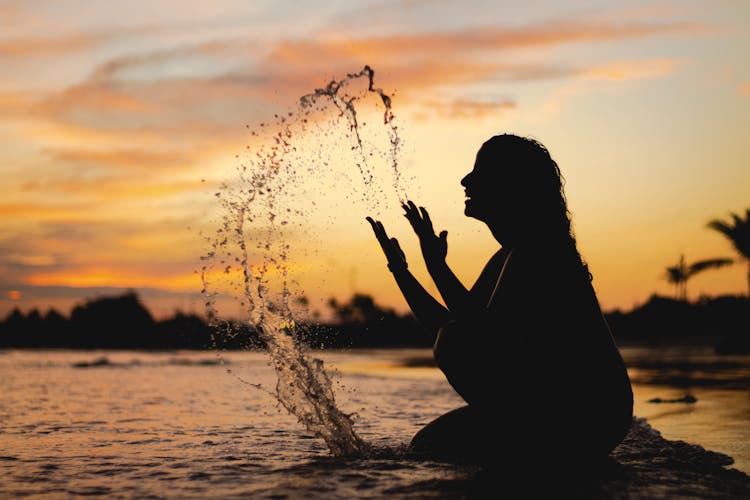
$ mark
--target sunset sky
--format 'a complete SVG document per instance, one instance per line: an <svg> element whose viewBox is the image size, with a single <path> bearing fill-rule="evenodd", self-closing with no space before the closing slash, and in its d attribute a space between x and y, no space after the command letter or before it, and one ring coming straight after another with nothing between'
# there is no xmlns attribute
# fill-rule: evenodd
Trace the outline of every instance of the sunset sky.
<svg viewBox="0 0 750 500"><path fill-rule="evenodd" d="M463 215L463 191L458 182L471 168L477 148L491 135L508 132L534 137L546 145L563 172L579 247L592 271L602 307L629 309L654 293L673 294L663 274L683 253L688 261L735 255L728 241L705 227L708 221L750 208L750 2L745 0L595 1L542 2L402 0L314 2L290 1L153 1L0 0L0 317L14 307L68 310L85 299L133 287L158 317L178 309L203 312L198 274L205 236L219 216L215 192L237 172L238 156L261 146L249 131L294 107L300 96L367 65L375 69L377 86L393 96L393 109L403 143L400 160L406 193L430 210L435 226L448 230L449 262L467 286L471 284L496 246L483 225ZM315 200L338 213L289 266L303 270L297 287L318 307L330 296L345 300L355 291L372 294L382 304L406 310L364 217L367 212L338 189ZM689 283L690 295L746 293L746 267L737 265L700 274ZM377 215L402 243L415 274L429 284L412 231L390 199L390 209Z"/></svg>

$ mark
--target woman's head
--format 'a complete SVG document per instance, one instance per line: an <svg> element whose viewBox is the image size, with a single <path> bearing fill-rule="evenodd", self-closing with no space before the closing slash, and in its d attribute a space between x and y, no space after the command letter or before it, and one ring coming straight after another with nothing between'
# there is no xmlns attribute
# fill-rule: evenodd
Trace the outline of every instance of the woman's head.
<svg viewBox="0 0 750 500"><path fill-rule="evenodd" d="M532 239L550 240L565 237L572 237L561 173L556 163L542 144L532 139L509 134L495 136L486 141L477 153L474 169L461 180L467 195L465 214L483 221L488 224L493 232L503 243L516 242Z"/></svg>

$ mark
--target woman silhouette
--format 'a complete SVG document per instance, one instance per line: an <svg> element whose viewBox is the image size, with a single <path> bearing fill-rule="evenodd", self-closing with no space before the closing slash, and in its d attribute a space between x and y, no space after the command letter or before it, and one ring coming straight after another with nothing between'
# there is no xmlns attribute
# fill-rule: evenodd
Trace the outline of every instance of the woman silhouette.
<svg viewBox="0 0 750 500"><path fill-rule="evenodd" d="M436 235L427 210L409 201L403 205L405 216L418 236L426 266L447 308L431 296L412 275L396 238L389 238L381 222L367 218L387 258L388 266L419 324L435 335L434 357L449 382L468 405L441 416L418 432L411 442L412 451L449 458L490 461L500 457L542 456L589 461L606 456L625 436L632 421L632 393L627 371L599 306L588 270L576 248L559 169L544 146L532 139L506 134L492 137L481 146L472 171L461 180L466 192L465 215L485 222L500 246L469 290L465 288L446 263L447 231Z"/></svg>

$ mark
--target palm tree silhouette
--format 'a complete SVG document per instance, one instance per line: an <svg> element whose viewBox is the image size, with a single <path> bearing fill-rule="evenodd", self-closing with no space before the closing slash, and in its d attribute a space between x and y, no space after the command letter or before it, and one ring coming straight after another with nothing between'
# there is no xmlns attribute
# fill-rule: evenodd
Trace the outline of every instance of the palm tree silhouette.
<svg viewBox="0 0 750 500"><path fill-rule="evenodd" d="M681 255L678 264L675 266L668 267L666 275L667 281L675 285L676 291L676 299L687 301L687 283L689 279L700 272L708 269L722 267L733 263L733 259L724 258L704 259L688 265L685 261L684 255Z"/></svg>
<svg viewBox="0 0 750 500"><path fill-rule="evenodd" d="M742 259L746 260L749 264L748 271L748 294L750 297L750 209L746 209L744 217L733 213L730 214L732 221L725 221L717 219L711 220L706 226L720 233L726 237L732 244Z"/></svg>

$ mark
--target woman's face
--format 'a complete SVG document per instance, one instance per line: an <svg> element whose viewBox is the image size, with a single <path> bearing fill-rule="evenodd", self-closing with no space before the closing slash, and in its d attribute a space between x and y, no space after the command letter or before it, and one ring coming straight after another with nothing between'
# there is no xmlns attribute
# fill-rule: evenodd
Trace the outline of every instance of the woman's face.
<svg viewBox="0 0 750 500"><path fill-rule="evenodd" d="M481 151L477 155L473 170L462 179L461 182L465 189L466 200L465 201L465 215L487 222L501 210L501 195L498 188L501 184L497 165L488 165L486 161L482 162Z"/></svg>
<svg viewBox="0 0 750 500"><path fill-rule="evenodd" d="M492 232L495 238L503 244L509 244L518 237L520 220L518 193L513 192L517 187L508 173L504 171L505 166L495 158L483 156L481 149L476 158L473 170L462 179L460 183L464 186L466 197L464 214L486 223Z"/></svg>

